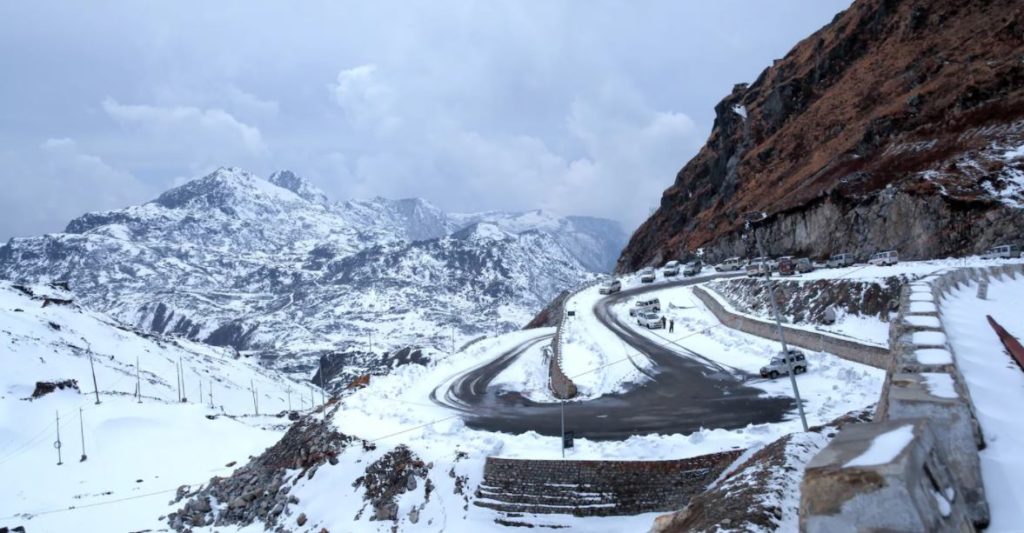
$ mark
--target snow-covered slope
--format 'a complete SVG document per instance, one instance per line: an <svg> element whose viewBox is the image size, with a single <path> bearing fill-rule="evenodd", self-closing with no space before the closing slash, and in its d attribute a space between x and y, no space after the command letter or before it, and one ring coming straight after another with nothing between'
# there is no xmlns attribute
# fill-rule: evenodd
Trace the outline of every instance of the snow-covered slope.
<svg viewBox="0 0 1024 533"><path fill-rule="evenodd" d="M390 200L379 198L330 204L323 192L290 171L280 171L265 180L236 168L225 168L166 192L148 204L81 216L70 222L65 233L12 240L0 248L0 278L21 282L68 281L82 304L140 328L253 352L283 368L309 374L322 354L344 355L348 374L372 371L381 354L410 345L433 346L444 351L478 335L519 328L551 298L611 264L625 238L617 224L596 219L560 218L544 212L450 215L421 199Z"/></svg>
<svg viewBox="0 0 1024 533"><path fill-rule="evenodd" d="M73 297L61 288L35 285L19 288L0 281L0 430L0 472L9 482L0 484L0 526L24 526L30 531L130 531L154 526L179 485L204 481L212 475L230 473L229 461L245 462L250 455L257 454L279 438L288 419L277 416L289 408L310 408L310 388L225 349L185 340L133 331L102 315L63 302ZM72 380L78 385L33 397L44 389L36 382L62 382ZM110 512L107 502L131 498L133 503ZM96 403L90 358L93 362L100 403ZM58 428L62 445L60 466L55 446ZM179 400L179 367L184 386ZM312 403L318 406L322 398L317 393ZM135 394L141 381L141 398Z"/></svg>

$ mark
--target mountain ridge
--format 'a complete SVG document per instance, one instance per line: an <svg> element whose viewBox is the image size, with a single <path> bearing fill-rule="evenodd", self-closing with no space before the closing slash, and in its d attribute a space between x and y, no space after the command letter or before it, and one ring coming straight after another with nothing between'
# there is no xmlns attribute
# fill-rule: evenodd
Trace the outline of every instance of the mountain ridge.
<svg viewBox="0 0 1024 533"><path fill-rule="evenodd" d="M308 373L322 353L353 353L352 368L370 368L379 354L410 346L450 346L453 334L465 338L520 328L554 295L595 275L594 264L610 265L626 237L601 232L615 223L586 226L555 215L535 213L448 214L423 199L376 199L323 203L322 192L289 171L272 174L278 185L237 168L224 168L170 190L144 205L81 215L68 223L68 232L11 240L0 247L0 279L23 282L68 281L80 302L135 327L255 353L270 364Z"/></svg>

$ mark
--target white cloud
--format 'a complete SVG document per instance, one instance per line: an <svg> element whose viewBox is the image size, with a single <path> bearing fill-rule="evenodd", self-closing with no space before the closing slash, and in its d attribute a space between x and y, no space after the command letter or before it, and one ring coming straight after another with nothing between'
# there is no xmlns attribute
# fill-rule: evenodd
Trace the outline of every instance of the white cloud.
<svg viewBox="0 0 1024 533"><path fill-rule="evenodd" d="M0 197L0 209L6 216L0 219L0 236L26 236L43 231L50 232L62 230L68 221L88 211L107 210L143 202L151 198L158 191L147 186L128 173L113 167L100 157L86 152L75 140L68 138L49 138L31 150L0 152L0 181L3 185L3 193Z"/></svg>
<svg viewBox="0 0 1024 533"><path fill-rule="evenodd" d="M381 80L377 72L377 66L371 63L339 71L335 82L329 86L335 100L355 127L362 129L369 129L379 134L391 133L401 125L401 119L393 114L396 97L395 89Z"/></svg>
<svg viewBox="0 0 1024 533"><path fill-rule="evenodd" d="M164 107L148 105L123 105L110 97L101 102L104 111L113 118L127 124L135 124L160 134L179 134L186 137L191 129L194 135L196 130L225 139L234 139L252 153L258 154L266 151L261 132L258 128L243 123L227 112L219 108L203 109L187 106Z"/></svg>

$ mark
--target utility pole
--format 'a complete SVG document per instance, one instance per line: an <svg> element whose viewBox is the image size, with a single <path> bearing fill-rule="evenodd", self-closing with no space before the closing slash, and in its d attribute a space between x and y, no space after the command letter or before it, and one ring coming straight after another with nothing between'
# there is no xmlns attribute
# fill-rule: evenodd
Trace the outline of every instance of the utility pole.
<svg viewBox="0 0 1024 533"><path fill-rule="evenodd" d="M98 389L93 359L93 353L90 346L89 349L89 359L92 377L94 384L95 400L95 404L99 405L101 403L99 398Z"/></svg>
<svg viewBox="0 0 1024 533"><path fill-rule="evenodd" d="M139 364L139 358L137 354L136 361L136 366L137 388L137 399L138 403L142 404L141 397L141 382Z"/></svg>
<svg viewBox="0 0 1024 533"><path fill-rule="evenodd" d="M451 330L451 349L450 356L454 355L455 351L455 327L456 326L452 325L450 326Z"/></svg>
<svg viewBox="0 0 1024 533"><path fill-rule="evenodd" d="M258 402L257 395L253 380L250 380L250 386L252 393L254 405L254 410L256 415L259 416L258 406Z"/></svg>
<svg viewBox="0 0 1024 533"><path fill-rule="evenodd" d="M198 401L200 405L202 404L203 392L201 379L199 379L198 382L199 390Z"/></svg>
<svg viewBox="0 0 1024 533"><path fill-rule="evenodd" d="M179 372L181 383L180 385L181 397L180 401L183 403L187 402L186 385L184 375L184 368L182 360L179 354Z"/></svg>
<svg viewBox="0 0 1024 533"><path fill-rule="evenodd" d="M752 225L767 219L767 214L763 212L745 214L746 228L754 233L757 247L761 257L768 287L769 298L775 322L777 326L782 347L784 360L786 361L790 380L804 432L808 431L808 426L794 372L793 364L785 337L783 326L771 279L771 270L767 263L768 258L766 254L760 236Z"/></svg>
<svg viewBox="0 0 1024 533"><path fill-rule="evenodd" d="M290 386L286 389L288 406L288 411L291 412L292 410L290 395L292 391L291 387Z"/></svg>
<svg viewBox="0 0 1024 533"><path fill-rule="evenodd" d="M209 397L210 407L212 408L214 407L213 398L213 386L212 379L211 377L209 384Z"/></svg>
<svg viewBox="0 0 1024 533"><path fill-rule="evenodd" d="M319 360L320 368L320 379L322 402L323 415L325 422L327 415L326 407L325 390L324 379L323 356L321 356Z"/></svg>
<svg viewBox="0 0 1024 533"><path fill-rule="evenodd" d="M84 422L82 414L84 410L80 407L80 421L81 443L81 448L82 452L80 462L83 462L87 460L87 456L85 450L84 427Z"/></svg>
<svg viewBox="0 0 1024 533"><path fill-rule="evenodd" d="M60 439L60 435L59 431L60 427L59 410L56 414L56 441L54 442L54 446L57 451L58 455L58 466L62 465L61 448L62 444Z"/></svg>
<svg viewBox="0 0 1024 533"><path fill-rule="evenodd" d="M182 400L181 383L180 369L180 365L176 363L176 378L177 388L178 400L179 404Z"/></svg>

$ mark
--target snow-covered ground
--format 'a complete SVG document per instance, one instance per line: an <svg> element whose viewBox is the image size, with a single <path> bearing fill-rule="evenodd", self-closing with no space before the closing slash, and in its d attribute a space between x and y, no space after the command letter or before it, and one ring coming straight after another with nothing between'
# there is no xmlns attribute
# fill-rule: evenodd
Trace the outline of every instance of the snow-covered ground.
<svg viewBox="0 0 1024 533"><path fill-rule="evenodd" d="M271 416L288 408L289 395L294 408L310 405L309 390L246 359L235 359L228 350L169 338L145 337L124 329L103 315L82 311L72 306L51 305L43 308L41 299L33 299L0 281L0 430L0 499L0 526L25 526L28 531L126 531L163 527L158 518L174 508L167 505L179 485L203 482L214 475L227 475L232 460L241 464L280 438L286 420ZM51 381L75 379L81 392L65 388L30 401L37 381ZM178 402L178 361L184 369L186 403ZM101 403L96 405L89 361L90 349L93 356ZM67 297L62 291L39 286L31 288L38 294ZM136 356L141 366L142 399L136 398ZM58 465L56 417L59 413L62 465ZM251 383L255 388L261 416L255 416ZM86 461L80 463L84 435Z"/></svg>
<svg viewBox="0 0 1024 533"><path fill-rule="evenodd" d="M565 309L575 311L575 316L566 318L563 326L562 369L577 385L579 394L578 399L585 400L621 391L626 385L640 383L649 378L640 369L650 369L650 363L646 358L637 356L633 350L611 331L599 322L594 312L595 303L606 296L599 293L599 284L585 289L572 296L566 303ZM636 274L619 277L623 290L655 286L684 279L682 275L672 278L664 278L658 269L658 279L652 284L642 284ZM713 269L707 268L702 274L688 279L699 279L714 275ZM644 298L658 297L656 293Z"/></svg>
<svg viewBox="0 0 1024 533"><path fill-rule="evenodd" d="M658 292L662 305L662 314L668 319L674 321L674 331L635 328L646 336L666 346L681 348L681 356L686 356L684 350L692 351L696 360L709 365L719 365L727 370L736 369L754 374L781 350L779 343L754 336L723 326L711 312L694 296L692 287L677 287ZM852 410L863 408L876 402L884 379L885 371L846 360L827 353L805 351L809 367L808 372L797 377L798 385L810 425L824 424ZM763 390L770 396L792 396L790 381L786 377L773 380L756 379L749 384ZM621 320L628 323L628 306L620 305L612 308Z"/></svg>
<svg viewBox="0 0 1024 533"><path fill-rule="evenodd" d="M864 263L842 268L820 268L812 272L785 277L772 276L774 280L799 282L821 280L836 280L841 279L868 282L881 282L890 277L903 275L911 281L951 269L970 267L983 267L1004 264L1022 263L1022 259L1009 259L987 260L977 256L970 257L941 259L922 261L905 261L892 266L875 266ZM786 324L792 328L849 338L858 342L880 346L888 346L889 323L872 316L863 316L850 314L840 311L834 324L794 324L790 317L783 317L790 322ZM769 316L757 315L740 311L714 291L708 291L720 302L733 313L759 320L771 320Z"/></svg>
<svg viewBox="0 0 1024 533"><path fill-rule="evenodd" d="M620 391L627 384L640 383L648 378L630 362L629 358L633 350L611 331L599 322L594 312L594 306L604 295L599 294L599 286L592 286L575 295L566 303L566 308L575 311L575 315L564 319L562 331L562 369L577 386L580 400L585 400ZM621 278L623 289L640 284L635 277ZM633 358L637 363L649 367L645 358Z"/></svg>
<svg viewBox="0 0 1024 533"><path fill-rule="evenodd" d="M889 323L872 316L861 316L841 312L837 314L835 323L829 325L815 324L794 324L791 319L785 323L787 327L844 338L865 344L888 347ZM708 290L707 293L717 300L724 308L734 314L760 321L771 321L771 318L739 310L720 294L714 290Z"/></svg>
<svg viewBox="0 0 1024 533"><path fill-rule="evenodd" d="M806 280L829 279L878 280L892 276L905 275L912 279L915 279L954 268L990 266L1009 263L1019 263L1024 262L1020 259L983 259L979 256L967 256L969 257L939 259L919 261L902 261L892 266L875 266L863 263L841 268L821 268L809 273L797 275L783 279Z"/></svg>
<svg viewBox="0 0 1024 533"><path fill-rule="evenodd" d="M1024 403L1024 371L1014 363L985 317L990 315L1018 339L1024 339L1024 316L1019 309L1024 297L1024 280L1018 279L1014 281L991 281L987 300L977 300L975 284L954 292L941 304L945 329L956 356L958 365L967 383L987 445L980 453L982 475L991 512L989 531L1019 531L1022 523L1021 515L1024 498L1024 421L1020 410Z"/></svg>
<svg viewBox="0 0 1024 533"><path fill-rule="evenodd" d="M482 341L455 356L426 366L409 365L374 380L371 386L346 397L333 420L339 431L373 441L377 448L369 452L353 446L340 457L340 466L322 468L312 481L301 480L294 490L316 527L368 530L387 529L390 525L352 520L364 503L358 498L339 498L331 495L348 489L368 463L402 443L433 467L431 476L439 498L426 503L415 526L403 518L398 527L403 530L467 531L494 528L495 513L472 505L464 506L460 496L453 495L455 479L446 472L465 477L470 490L481 482L485 457L490 456L541 459L561 458L560 439L531 432L515 435L467 429L458 413L427 400L436 387L445 388L459 375L524 342L554 333L551 328L511 333ZM686 435L655 435L599 442L579 438L566 457L576 459L657 459L680 458L733 449L758 446L801 429L795 415L779 424L752 425L738 430L705 429ZM673 338L716 362L754 372L778 349L773 343L719 326L709 311L695 304L686 287L664 291L661 296L677 326ZM798 377L810 424L819 424L875 402L885 373L824 354L811 353L811 372ZM654 515L615 518L529 517L530 522L560 525L581 531L648 530ZM494 384L514 390L516 381L538 382L540 376L526 367L543 363L543 357L531 350L499 376ZM788 379L771 382L758 380L752 383L772 395L790 395ZM404 517L412 505L424 504L419 494L402 497L400 516ZM582 320L584 307L576 305L577 314ZM696 330L707 330L698 335L688 335ZM571 416L571 402L565 410ZM651 332L656 338L664 332ZM615 312L626 312L623 305Z"/></svg>

